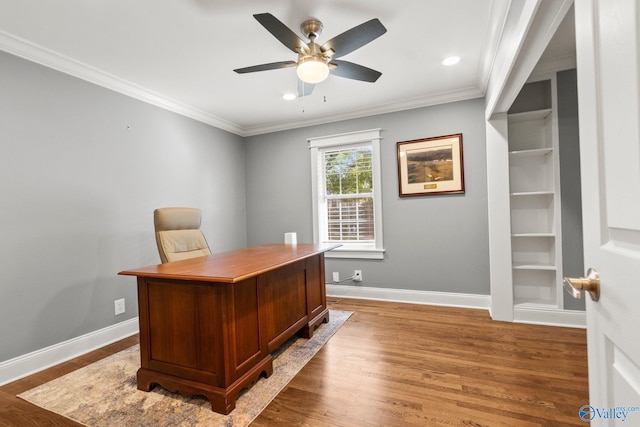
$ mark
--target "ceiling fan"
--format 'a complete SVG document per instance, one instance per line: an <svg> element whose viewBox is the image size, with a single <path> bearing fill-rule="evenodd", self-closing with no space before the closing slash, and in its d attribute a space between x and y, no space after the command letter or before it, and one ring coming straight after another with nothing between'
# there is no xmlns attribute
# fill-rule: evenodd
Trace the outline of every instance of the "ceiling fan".
<svg viewBox="0 0 640 427"><path fill-rule="evenodd" d="M311 94L315 84L324 81L330 73L340 77L368 82L374 82L383 74L375 70L350 62L337 59L367 44L384 34L387 30L378 19L372 19L349 30L337 36L320 46L315 41L322 31L324 25L320 21L313 19L305 21L301 24L300 29L309 42L303 40L278 19L269 13L254 14L253 17L284 45L292 51L298 54L298 61L283 61L236 69L234 71L239 74L293 67L297 67L297 74L300 80L298 87L298 96L305 96Z"/></svg>

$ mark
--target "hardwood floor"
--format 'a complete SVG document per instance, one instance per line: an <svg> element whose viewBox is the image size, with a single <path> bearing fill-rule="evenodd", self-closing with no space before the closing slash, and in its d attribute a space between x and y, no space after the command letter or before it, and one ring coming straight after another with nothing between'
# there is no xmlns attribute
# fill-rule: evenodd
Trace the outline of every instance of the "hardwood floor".
<svg viewBox="0 0 640 427"><path fill-rule="evenodd" d="M16 395L102 359L139 343L138 334L104 347L64 363L0 387L0 427L66 426L80 426L82 425L66 418L44 410L16 397Z"/></svg>
<svg viewBox="0 0 640 427"><path fill-rule="evenodd" d="M578 409L588 402L586 335L585 330L516 324L491 321L487 311L342 299L330 307L355 311L352 317L255 421L253 426L299 425L312 426L332 425L349 426L539 426L584 425L578 416Z"/></svg>
<svg viewBox="0 0 640 427"><path fill-rule="evenodd" d="M487 311L348 299L333 299L329 308L355 311L352 317L285 388L251 425L255 427L274 426L541 426L584 425L578 416L579 407L588 403L586 336L585 330L508 323L491 321ZM0 388L0 426L77 425L17 399L15 395L136 343L138 337L132 337L69 362Z"/></svg>

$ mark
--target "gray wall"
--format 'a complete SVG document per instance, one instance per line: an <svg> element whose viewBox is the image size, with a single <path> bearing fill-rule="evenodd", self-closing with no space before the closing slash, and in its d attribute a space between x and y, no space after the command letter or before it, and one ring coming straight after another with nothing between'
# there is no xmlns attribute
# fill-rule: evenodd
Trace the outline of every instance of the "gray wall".
<svg viewBox="0 0 640 427"><path fill-rule="evenodd" d="M246 139L247 225L249 245L283 241L284 232L293 231L298 232L298 242L312 242L312 214L310 160L307 138L375 128L382 128L381 153L385 259L381 261L365 260L326 260L327 281L333 271L338 271L342 279L351 276L354 269L362 269L364 280L357 286L363 286L489 295L489 275L484 105L483 98L429 107L250 137ZM457 195L398 198L398 188L396 142L443 135L463 132L465 194Z"/></svg>
<svg viewBox="0 0 640 427"><path fill-rule="evenodd" d="M327 274L337 270L344 279L356 269L363 270L364 280L360 286L482 294L489 294L484 105L482 99L454 103L245 138L240 137L19 58L0 51L0 219L3 235L0 258L0 362L137 317L135 278L116 275L122 270L159 262L153 234L152 210L161 206L199 206L204 212L202 228L214 253L257 244L282 241L284 232L296 230L300 242L312 242L310 159L306 138L381 127L385 256L383 261L327 260ZM398 195L396 142L462 132L466 194L399 199ZM127 313L116 317L113 311L113 300L125 297Z"/></svg>
<svg viewBox="0 0 640 427"><path fill-rule="evenodd" d="M203 230L214 252L246 246L244 149L242 138L13 56L0 51L0 222L3 231L0 253L0 361L50 346L137 316L135 277L116 276L120 270L159 263L153 232L152 212L155 207L184 205L201 207L204 215ZM114 299L125 298L127 312L114 317Z"/></svg>
<svg viewBox="0 0 640 427"><path fill-rule="evenodd" d="M581 182L578 111L577 70L573 69L557 73L558 116L559 150L561 195L563 276L580 277L584 275L582 219ZM584 298L577 300L564 293L564 309L585 310Z"/></svg>

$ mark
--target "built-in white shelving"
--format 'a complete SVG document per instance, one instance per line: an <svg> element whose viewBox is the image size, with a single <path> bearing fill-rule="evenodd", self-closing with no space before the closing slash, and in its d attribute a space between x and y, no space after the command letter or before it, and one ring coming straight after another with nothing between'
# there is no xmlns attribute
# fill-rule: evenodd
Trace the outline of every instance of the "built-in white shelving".
<svg viewBox="0 0 640 427"><path fill-rule="evenodd" d="M553 108L533 110L508 115L509 166L511 219L512 273L513 283L514 306L532 308L562 308L561 265L559 203L559 164L557 156L557 128Z"/></svg>

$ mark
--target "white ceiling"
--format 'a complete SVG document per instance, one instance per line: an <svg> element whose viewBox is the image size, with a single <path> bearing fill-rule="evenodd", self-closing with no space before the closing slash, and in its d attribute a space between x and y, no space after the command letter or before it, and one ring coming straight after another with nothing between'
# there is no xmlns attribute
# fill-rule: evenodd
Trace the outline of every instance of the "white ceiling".
<svg viewBox="0 0 640 427"><path fill-rule="evenodd" d="M510 0L404 0L400 2L384 0L0 0L0 49L153 103L243 136L296 127L482 96L505 18ZM332 76L316 87L313 95L285 102L281 95L298 87L294 68L239 75L233 69L270 62L296 60L296 56L269 33L251 15L264 12L271 13L300 35L299 26L305 19L314 18L323 21L324 29L318 40L319 45L352 27L377 17L388 30L386 34L341 59L357 63L382 72L382 77L374 84ZM446 68L440 61L451 55L461 56L461 63Z"/></svg>

